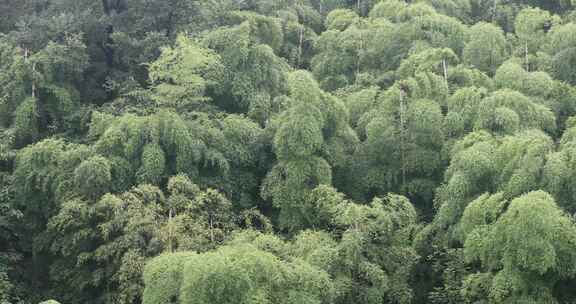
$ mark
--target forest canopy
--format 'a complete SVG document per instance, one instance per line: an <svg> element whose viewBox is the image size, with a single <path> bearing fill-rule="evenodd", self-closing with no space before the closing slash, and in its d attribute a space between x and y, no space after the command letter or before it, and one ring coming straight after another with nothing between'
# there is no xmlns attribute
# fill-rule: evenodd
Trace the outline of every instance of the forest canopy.
<svg viewBox="0 0 576 304"><path fill-rule="evenodd" d="M565 0L0 0L0 304L514 304L576 304L576 1Z"/></svg>

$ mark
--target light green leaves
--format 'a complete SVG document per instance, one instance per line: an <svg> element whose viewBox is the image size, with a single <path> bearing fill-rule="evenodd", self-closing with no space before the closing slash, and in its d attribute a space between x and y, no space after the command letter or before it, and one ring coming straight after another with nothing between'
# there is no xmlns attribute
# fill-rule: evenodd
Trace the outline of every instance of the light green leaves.
<svg viewBox="0 0 576 304"><path fill-rule="evenodd" d="M279 37L270 37L265 29L267 22L277 25L275 19L253 16L246 21L232 27L223 27L207 33L202 40L203 44L219 54L224 70L223 77L215 91L215 100L220 106L233 112L239 111L248 112L253 118L259 118L259 122L264 124L273 110L273 99L286 92L286 73L288 69L288 64L274 53L274 47L280 47L273 41L268 41L268 38L276 39Z"/></svg>
<svg viewBox="0 0 576 304"><path fill-rule="evenodd" d="M546 42L548 31L560 23L560 19L558 16L551 14L548 11L537 8L526 8L519 12L515 20L515 32L520 40L523 47L528 48L524 50L530 54L535 53L545 47L544 43Z"/></svg>
<svg viewBox="0 0 576 304"><path fill-rule="evenodd" d="M106 158L99 156L94 156L82 162L74 171L74 180L81 193L82 193L88 197L94 199L107 192L110 188L112 180L111 167L109 162Z"/></svg>
<svg viewBox="0 0 576 304"><path fill-rule="evenodd" d="M397 0L387 0L383 1L380 1L374 6L370 12L369 16L372 18L385 18L391 21L396 21L396 16L400 14L407 6L405 2Z"/></svg>
<svg viewBox="0 0 576 304"><path fill-rule="evenodd" d="M492 93L492 95L484 99L478 106L478 118L475 124L475 129L484 129L489 130L498 134L511 134L518 130L534 128L552 132L556 127L555 117L550 109L542 105L535 103L527 97L518 92L509 90L503 90Z"/></svg>
<svg viewBox="0 0 576 304"><path fill-rule="evenodd" d="M575 234L576 228L572 220L559 209L550 195L542 191L534 191L513 199L496 221L493 212L501 208L484 211L484 215L492 214L484 218L483 223L477 221L478 207L483 204L506 206L507 204L497 197L479 199L467 208L463 222L473 229L467 236L465 244L465 254L468 261L480 260L484 271L494 273L490 288L484 291L492 303L499 303L525 301L529 299L542 303L553 301L552 291L547 284L541 284L546 280L554 282L564 278L573 276L576 271L574 266L576 242ZM466 282L467 286L475 279Z"/></svg>
<svg viewBox="0 0 576 304"><path fill-rule="evenodd" d="M157 144L153 143L149 143L144 146L141 158L141 166L137 172L138 180L141 183L159 184L161 182L163 175L165 171L166 163L166 158L164 152L161 147Z"/></svg>
<svg viewBox="0 0 576 304"><path fill-rule="evenodd" d="M549 154L543 170L543 187L554 196L559 205L569 212L574 212L576 209L574 202L576 197L572 184L575 179L576 169L576 160L574 159L575 147L573 118L568 121L568 127L560 141L560 147L559 151Z"/></svg>
<svg viewBox="0 0 576 304"><path fill-rule="evenodd" d="M222 174L228 170L228 163L221 153L207 146L205 141L211 140L210 129L188 124L182 117L172 111L161 111L154 115L142 117L128 114L115 119L109 122L109 126L103 130L96 123L92 126L99 129L94 133L101 133L94 146L97 152L109 158L119 157L125 160L132 166L132 170L136 172L140 181L150 183L159 183L166 175L178 173L196 174L199 167L206 167L217 168ZM199 132L193 132L194 128L200 128Z"/></svg>
<svg viewBox="0 0 576 304"><path fill-rule="evenodd" d="M330 12L326 18L325 25L328 30L332 30L343 31L349 26L359 21L359 17L356 12L346 9L337 9Z"/></svg>
<svg viewBox="0 0 576 304"><path fill-rule="evenodd" d="M18 142L23 143L29 142L33 142L39 138L40 132L38 126L38 122L39 114L38 109L37 98L29 97L22 101L16 109L14 113L14 127L16 131L16 136L18 136Z"/></svg>
<svg viewBox="0 0 576 304"><path fill-rule="evenodd" d="M267 176L262 187L262 196L272 199L274 205L280 209L281 225L295 229L311 225L314 214L310 212L310 207L306 199L312 189L322 184L330 185L332 181L332 167L342 164L342 160L345 156L346 148L340 145L354 144L354 135L350 136L347 113L340 100L322 91L309 73L304 71L296 71L289 75L289 87L291 103L289 108L282 113L275 121L278 125L274 138L274 150L279 161L272 169Z"/></svg>
<svg viewBox="0 0 576 304"><path fill-rule="evenodd" d="M251 245L224 246L217 251L198 255L191 255L187 257L182 271L183 279L181 288L180 299L182 303L198 304L207 303L268 303L291 304L301 303L308 304L329 303L333 295L333 285L327 273L319 269L297 260L292 262L284 261L270 253L258 249Z"/></svg>
<svg viewBox="0 0 576 304"><path fill-rule="evenodd" d="M158 104L173 107L180 109L195 103L206 101L205 92L208 88L215 86L222 77L221 75L223 68L220 62L220 57L211 50L201 47L183 34L177 37L175 48L166 47L162 49L162 54L158 59L149 65L149 75L152 86L153 96Z"/></svg>
<svg viewBox="0 0 576 304"><path fill-rule="evenodd" d="M466 207L459 225L460 233L461 231L462 241L476 229L479 229L491 224L495 223L504 210L507 205L507 202L504 198L503 192L490 195L486 193L481 195L473 201Z"/></svg>
<svg viewBox="0 0 576 304"><path fill-rule="evenodd" d="M573 64L576 59L576 35L574 34L576 29L576 24L572 23L568 23L561 26L555 27L549 34L549 42L546 48L548 53L551 57L551 64L553 75L559 79L574 84L574 81L576 73L573 68Z"/></svg>
<svg viewBox="0 0 576 304"><path fill-rule="evenodd" d="M541 97L545 98L551 95L555 87L554 80L547 73L539 71L533 72L527 72L517 63L511 60L501 65L497 70L494 79L497 86L501 88L508 88L517 90L529 96Z"/></svg>
<svg viewBox="0 0 576 304"><path fill-rule="evenodd" d="M431 48L414 54L403 61L397 71L399 77L403 79L413 76L418 73L431 71L443 76L444 68L447 69L448 65L455 65L458 61L458 57L452 50L447 48L439 49Z"/></svg>
<svg viewBox="0 0 576 304"><path fill-rule="evenodd" d="M321 114L317 109L304 105L300 105L290 110L290 114L285 118L287 123L283 123L276 134L274 141L276 152L281 159L287 159L312 156L320 150L324 140L322 132L323 121L321 119Z"/></svg>
<svg viewBox="0 0 576 304"><path fill-rule="evenodd" d="M180 288L182 281L182 268L185 262L196 255L196 253L188 252L181 252L179 253L169 253L158 256L147 263L143 273L145 288L143 295L143 304L162 304L179 303Z"/></svg>
<svg viewBox="0 0 576 304"><path fill-rule="evenodd" d="M505 60L507 55L506 46L506 40L503 31L496 26L488 23L478 23L471 27L468 32L469 40L464 49L463 54L463 60L467 63L480 70L489 73L494 73L498 66Z"/></svg>

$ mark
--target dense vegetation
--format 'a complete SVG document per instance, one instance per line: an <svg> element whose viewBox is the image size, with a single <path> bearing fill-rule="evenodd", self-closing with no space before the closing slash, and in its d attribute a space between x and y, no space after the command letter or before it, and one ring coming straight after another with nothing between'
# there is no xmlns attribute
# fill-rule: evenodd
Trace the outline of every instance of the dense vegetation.
<svg viewBox="0 0 576 304"><path fill-rule="evenodd" d="M569 0L185 0L0 0L0 303L127 304L411 304L576 304L576 151L576 3Z"/></svg>

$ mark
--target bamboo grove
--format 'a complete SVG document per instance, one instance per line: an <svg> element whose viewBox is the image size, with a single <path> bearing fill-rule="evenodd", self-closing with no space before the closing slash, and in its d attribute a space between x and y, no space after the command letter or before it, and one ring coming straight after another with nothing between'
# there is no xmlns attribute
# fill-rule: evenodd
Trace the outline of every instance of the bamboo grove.
<svg viewBox="0 0 576 304"><path fill-rule="evenodd" d="M0 304L437 304L576 304L576 2L567 0L251 0L0 0Z"/></svg>

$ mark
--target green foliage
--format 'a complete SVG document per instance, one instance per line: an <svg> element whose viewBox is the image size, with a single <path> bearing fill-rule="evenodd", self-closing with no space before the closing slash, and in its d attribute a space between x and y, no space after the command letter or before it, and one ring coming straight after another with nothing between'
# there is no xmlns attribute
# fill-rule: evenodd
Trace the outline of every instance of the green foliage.
<svg viewBox="0 0 576 304"><path fill-rule="evenodd" d="M108 124L107 128L102 128L99 121L94 121L92 127L94 134L101 134L95 144L95 148L97 152L110 158L117 157L127 160L131 167L131 172L135 172L139 181L142 182L158 184L162 181L164 176L179 173L185 173L195 177L199 170L205 168L212 168L223 174L227 172L229 165L227 161L220 152L207 145L211 135L195 132L199 126L190 125L179 115L170 111L161 111L151 116L141 117L129 114L113 119L107 118L102 123Z"/></svg>
<svg viewBox="0 0 576 304"><path fill-rule="evenodd" d="M464 278L468 273L468 268L464 260L463 253L461 248L455 249L448 249L444 252L440 253L439 256L433 265L433 270L438 273L442 281L441 287L435 287L432 292L429 293L428 298L431 303L439 304L440 303L460 303L464 301L462 287Z"/></svg>
<svg viewBox="0 0 576 304"><path fill-rule="evenodd" d="M470 20L470 16L472 12L472 1L468 0L430 0L426 2L428 2L439 12L448 16L457 17L457 18L466 22Z"/></svg>
<svg viewBox="0 0 576 304"><path fill-rule="evenodd" d="M345 153L346 147L336 146L340 143L354 143L354 136L348 136L350 130L347 121L347 112L339 100L323 92L308 72L296 71L289 76L290 94L293 106L283 112L276 123L279 125L274 136L274 150L279 161L268 174L262 187L262 193L265 199L271 198L274 205L280 209L280 223L283 227L294 229L311 225L310 219L309 208L306 203L308 192L319 185L332 183L332 168L342 164L337 161L343 158L338 154Z"/></svg>
<svg viewBox="0 0 576 304"><path fill-rule="evenodd" d="M331 184L332 178L331 167L324 159L317 157L310 157L304 160L298 160L277 164L268 174L262 188L262 194L264 198L271 198L275 207L280 208L281 212L280 215L281 225L291 229L312 224L309 218L310 207L306 203L307 192L319 185L326 184Z"/></svg>
<svg viewBox="0 0 576 304"><path fill-rule="evenodd" d="M179 175L169 179L166 194L158 188L150 185L141 185L121 194L105 194L95 202L76 199L69 200L63 203L58 213L49 220L47 233L54 242L47 244L52 252L64 256L51 266L51 278L57 282L69 284L76 283L78 292L63 291L62 299L78 297L82 294L87 294L94 288L99 288L113 282L115 287L102 295L102 300L124 303L132 302L142 295L144 283L149 280L145 274L143 283L141 275L148 258L153 257L163 252L171 252L175 250L193 250L201 252L214 248L225 241L236 225L231 209L233 205L220 193L211 189L203 191L186 176ZM154 266L150 266L150 276L158 276ZM161 295L154 294L146 295L152 301ZM80 269L75 271L69 269L74 265ZM83 273L81 277L76 277L75 272ZM93 157L86 162L95 162ZM79 168L85 167L84 162Z"/></svg>
<svg viewBox="0 0 576 304"><path fill-rule="evenodd" d="M444 139L442 127L443 117L441 107L434 99L444 99L438 95L445 94L446 86L439 76L429 73L419 73L413 78L397 83L392 87L381 94L379 98L379 104L364 114L359 123L359 133L364 135L365 139L360 147L356 152L351 167L352 171L351 181L357 194L382 195L393 191L397 191L408 195L412 198L428 198L432 195L434 184L433 180L439 176L441 165L441 150ZM363 200L371 197L362 197Z"/></svg>
<svg viewBox="0 0 576 304"><path fill-rule="evenodd" d="M39 135L38 124L38 119L39 115L37 105L37 99L30 97L24 100L16 109L14 113L14 125L16 136L18 137L18 141L22 143L33 142L38 139Z"/></svg>
<svg viewBox="0 0 576 304"><path fill-rule="evenodd" d="M515 21L515 32L525 48L525 52L534 53L543 49L547 39L546 35L549 29L556 26L560 23L560 19L558 16L551 14L547 11L536 8L526 8L519 12Z"/></svg>
<svg viewBox="0 0 576 304"><path fill-rule="evenodd" d="M485 129L495 133L508 134L514 133L516 130L529 129L535 128L551 132L555 130L556 124L554 115L550 109L542 105L532 102L529 98L518 92L507 90L500 90L487 97L480 103L479 108L478 117L475 123L475 129Z"/></svg>
<svg viewBox="0 0 576 304"><path fill-rule="evenodd" d="M279 53L283 57L287 59L291 66L298 68L309 66L310 61L313 54L313 47L317 38L317 31L322 27L322 18L321 13L312 7L312 4L307 1L286 1L278 3L276 8L269 7L266 11L266 15L271 15L276 14L281 20L284 39L282 47ZM267 1L263 1L264 7Z"/></svg>
<svg viewBox="0 0 576 304"><path fill-rule="evenodd" d="M155 61L149 65L149 74L150 80L153 85L153 98L159 104L181 109L198 102L202 102L206 100L205 94L206 90L217 85L223 68L220 62L219 56L212 51L204 48L195 43L189 38L182 34L176 39L176 46L173 48L163 48L161 56Z"/></svg>
<svg viewBox="0 0 576 304"><path fill-rule="evenodd" d="M503 87L517 90L529 96L548 98L554 89L554 81L546 72L526 72L519 64L509 61L500 66L497 70L494 79L498 87Z"/></svg>
<svg viewBox="0 0 576 304"><path fill-rule="evenodd" d="M372 18L385 18L394 21L397 15L406 9L407 5L405 2L396 0L387 0L385 1L380 1L375 5L371 11L369 16Z"/></svg>
<svg viewBox="0 0 576 304"><path fill-rule="evenodd" d="M559 151L549 154L545 167L544 166L543 181L544 189L554 196L558 204L569 212L573 212L576 210L573 202L574 193L570 184L573 179L574 169L573 153L574 149L574 140L573 135L574 129L574 125L571 125L565 132L563 137L561 138Z"/></svg>
<svg viewBox="0 0 576 304"><path fill-rule="evenodd" d="M74 171L74 180L80 192L91 198L96 198L105 193L109 188L112 181L111 167L109 162L106 158L99 156L94 156L82 162Z"/></svg>
<svg viewBox="0 0 576 304"><path fill-rule="evenodd" d="M320 111L310 111L303 105L291 109L287 122L280 127L276 134L274 144L277 148L276 153L280 159L300 158L313 155L319 151L323 143L323 139L322 129L323 123Z"/></svg>
<svg viewBox="0 0 576 304"><path fill-rule="evenodd" d="M367 77L372 84L385 85L391 81L391 71L397 69L405 55L412 53L416 54L428 47L438 48L454 54L446 54L445 59L455 60L455 54L460 54L464 48L465 32L465 27L456 19L436 13L432 7L421 3L408 5L397 1L384 1L377 4L372 11L369 18L360 18L351 11L347 10L335 10L327 18L327 24L328 30L321 34L317 42L318 54L312 59L312 70L320 82L323 88L331 90L354 84ZM400 72L400 77L404 76L405 72Z"/></svg>
<svg viewBox="0 0 576 304"><path fill-rule="evenodd" d="M313 72L320 82L323 88L328 89L336 89L353 83L361 67L360 63L362 54L362 50L366 44L364 41L370 41L367 31L356 26L351 26L342 31L332 30L328 30L321 35L316 43L317 55L313 58L311 63ZM386 22L382 22L377 30L386 31Z"/></svg>
<svg viewBox="0 0 576 304"><path fill-rule="evenodd" d="M187 252L165 254L161 255L148 262L144 270L144 283L146 287L144 291L142 303L147 304L156 304L179 303L178 299L182 282L182 269L185 262L196 255L195 253Z"/></svg>
<svg viewBox="0 0 576 304"><path fill-rule="evenodd" d="M61 140L49 139L22 149L18 154L15 161L14 180L16 186L14 190L16 196L14 204L23 210L29 220L28 225L37 229L42 227L47 219L52 215L60 200L69 194L69 190L73 188L75 167L91 153L82 146L69 145ZM91 191L89 187L86 191ZM91 167L88 162L87 166Z"/></svg>
<svg viewBox="0 0 576 304"><path fill-rule="evenodd" d="M325 25L327 30L332 30L343 31L351 25L358 21L359 17L356 12L346 9L337 9L330 12L326 18Z"/></svg>
<svg viewBox="0 0 576 304"><path fill-rule="evenodd" d="M547 155L552 151L553 147L551 139L540 131L527 131L514 136L508 136L500 140L484 132L471 133L456 143L452 148L451 163L446 172L445 182L438 190L437 200L440 206L431 228L440 240L451 240L458 239L457 230L455 226L459 221L466 207L480 195L486 192L494 193L502 190L504 198L511 198L539 188L541 181L541 168L545 164Z"/></svg>
<svg viewBox="0 0 576 304"><path fill-rule="evenodd" d="M158 144L150 143L144 146L143 149L141 159L141 166L137 173L139 183L159 184L161 182L163 173L165 172L165 163L166 161L164 153L160 146Z"/></svg>
<svg viewBox="0 0 576 304"><path fill-rule="evenodd" d="M26 74L26 66L25 61L20 54L20 50L15 44L15 43L6 37L2 36L0 39L0 67L2 71L0 75L0 92L2 92L0 96L0 116L3 128L9 126L11 120L10 117L12 113L18 105L20 101L25 98L27 88L25 88Z"/></svg>
<svg viewBox="0 0 576 304"><path fill-rule="evenodd" d="M435 72L441 76L443 72L442 65L458 63L458 58L454 52L450 49L437 49L431 48L412 55L403 61L397 71L399 77L403 79L413 76L418 73L430 71Z"/></svg>
<svg viewBox="0 0 576 304"><path fill-rule="evenodd" d="M457 88L476 87L483 87L487 89L491 89L494 87L493 80L486 74L477 69L467 67L461 64L455 67L448 68L448 79L449 85L451 89L455 87Z"/></svg>
<svg viewBox="0 0 576 304"><path fill-rule="evenodd" d="M275 51L279 50L283 41L283 34L280 23L278 19L247 12L233 12L231 18L233 23L244 24L248 25L250 30L251 35L250 38L252 43L257 44L262 44L270 46Z"/></svg>
<svg viewBox="0 0 576 304"><path fill-rule="evenodd" d="M337 245L323 235L310 235L309 231L298 236L295 244L300 252L305 254L307 260L323 265L332 271L339 294L336 303L347 303L361 301L368 303L379 303L383 301L390 301L398 303L409 303L413 295L408 283L409 274L418 257L411 246L411 242L417 219L416 212L409 200L402 196L394 195L374 199L370 205L359 205L344 199L342 195L328 187L322 186L314 190L313 195L317 200L315 205L322 209L324 218L343 231L338 237ZM382 246L387 247L384 251L378 250ZM317 256L324 253L327 256ZM321 217L318 222L323 222ZM307 246L306 250L302 251Z"/></svg>
<svg viewBox="0 0 576 304"><path fill-rule="evenodd" d="M542 191L536 191L521 196L511 201L504 212L496 218L497 210L491 209L492 215L485 219L484 223L477 221L473 224L468 221L478 217L479 207L474 204L482 204L484 208L500 199L490 199L483 202L479 201L468 207L462 222L469 226L464 250L467 261L480 261L484 271L493 274L488 276L477 274L469 276L465 283L466 296L474 298L483 297L489 298L491 303L518 302L528 301L546 303L555 301L550 287L563 278L573 276L576 271L572 265L576 257L573 253L576 242L574 234L576 228L571 220L558 208L550 195ZM501 206L505 202L498 202Z"/></svg>
<svg viewBox="0 0 576 304"><path fill-rule="evenodd" d="M223 73L224 77L219 84L219 88L215 93L217 102L226 108L237 111L255 112L262 105L258 97L262 98L262 94L266 94L268 104L272 103L273 99L286 91L286 78L287 64L281 59L276 56L273 47L277 46L266 44L259 35L266 32L253 27L250 21L245 21L240 24L232 27L221 28L207 34L203 41L205 45L214 50L220 55L224 68ZM268 105L266 111L272 111ZM262 122L270 117L266 116Z"/></svg>
<svg viewBox="0 0 576 304"><path fill-rule="evenodd" d="M350 120L351 127L356 128L363 114L373 107L377 104L377 95L380 93L377 87L371 87L355 92L351 92L344 95L342 99L346 106L349 112Z"/></svg>
<svg viewBox="0 0 576 304"><path fill-rule="evenodd" d="M472 131L479 111L478 106L487 94L486 88L468 87L457 89L447 101L447 107L449 112L445 119L446 119L446 126L449 135L457 136Z"/></svg>
<svg viewBox="0 0 576 304"><path fill-rule="evenodd" d="M14 128L16 138L14 143L18 148L34 142L44 136L57 130L63 132L65 128L69 126L68 116L76 109L78 100L78 93L72 84L80 77L87 66L88 57L86 53L85 46L78 35L65 35L59 43L51 42L36 53L27 48L18 48L8 39L1 38L0 47L3 59L0 63L0 67L5 73L0 79L0 117L4 127L10 126Z"/></svg>
<svg viewBox="0 0 576 304"><path fill-rule="evenodd" d="M1 273L0 271L0 301L2 301L2 303L9 303L10 294L13 287L6 274L3 270Z"/></svg>
<svg viewBox="0 0 576 304"><path fill-rule="evenodd" d="M576 303L573 214L575 210L576 74L576 14L572 0L417 0L168 0L68 0L0 1L0 303L36 303L52 298L64 303L111 304L164 303L361 303L432 304Z"/></svg>
<svg viewBox="0 0 576 304"><path fill-rule="evenodd" d="M465 46L466 33L466 29L462 23L457 19L440 14L438 14L431 9L433 13L423 13L425 14L417 13L410 17L408 24L413 27L415 38L429 43L432 47L443 48L451 48L456 54L461 54ZM467 44L465 49L469 50L469 45ZM419 4L414 4L414 10L418 5ZM476 33L471 29L473 35Z"/></svg>
<svg viewBox="0 0 576 304"><path fill-rule="evenodd" d="M500 192L490 196L488 193L481 195L467 206L463 214L459 227L463 240L475 230L485 226L490 225L496 222L507 206L507 201L504 197L503 193Z"/></svg>
<svg viewBox="0 0 576 304"><path fill-rule="evenodd" d="M187 303L264 303L268 302L281 303L329 303L333 293L333 286L327 273L319 269L298 261L290 262L283 261L269 253L261 251L252 246L245 245L222 247L218 251L190 257L185 263L180 297L182 302Z"/></svg>
<svg viewBox="0 0 576 304"><path fill-rule="evenodd" d="M484 72L491 74L493 74L498 66L504 61L507 55L506 44L506 40L503 31L496 26L486 23L478 23L471 27L468 32L469 40L464 49L463 54L463 61Z"/></svg>
<svg viewBox="0 0 576 304"><path fill-rule="evenodd" d="M546 52L549 54L552 68L551 70L556 78L574 84L574 71L572 68L574 60L576 59L574 49L576 46L576 38L573 33L576 28L576 24L572 23L554 27L549 34L549 41L546 48Z"/></svg>

